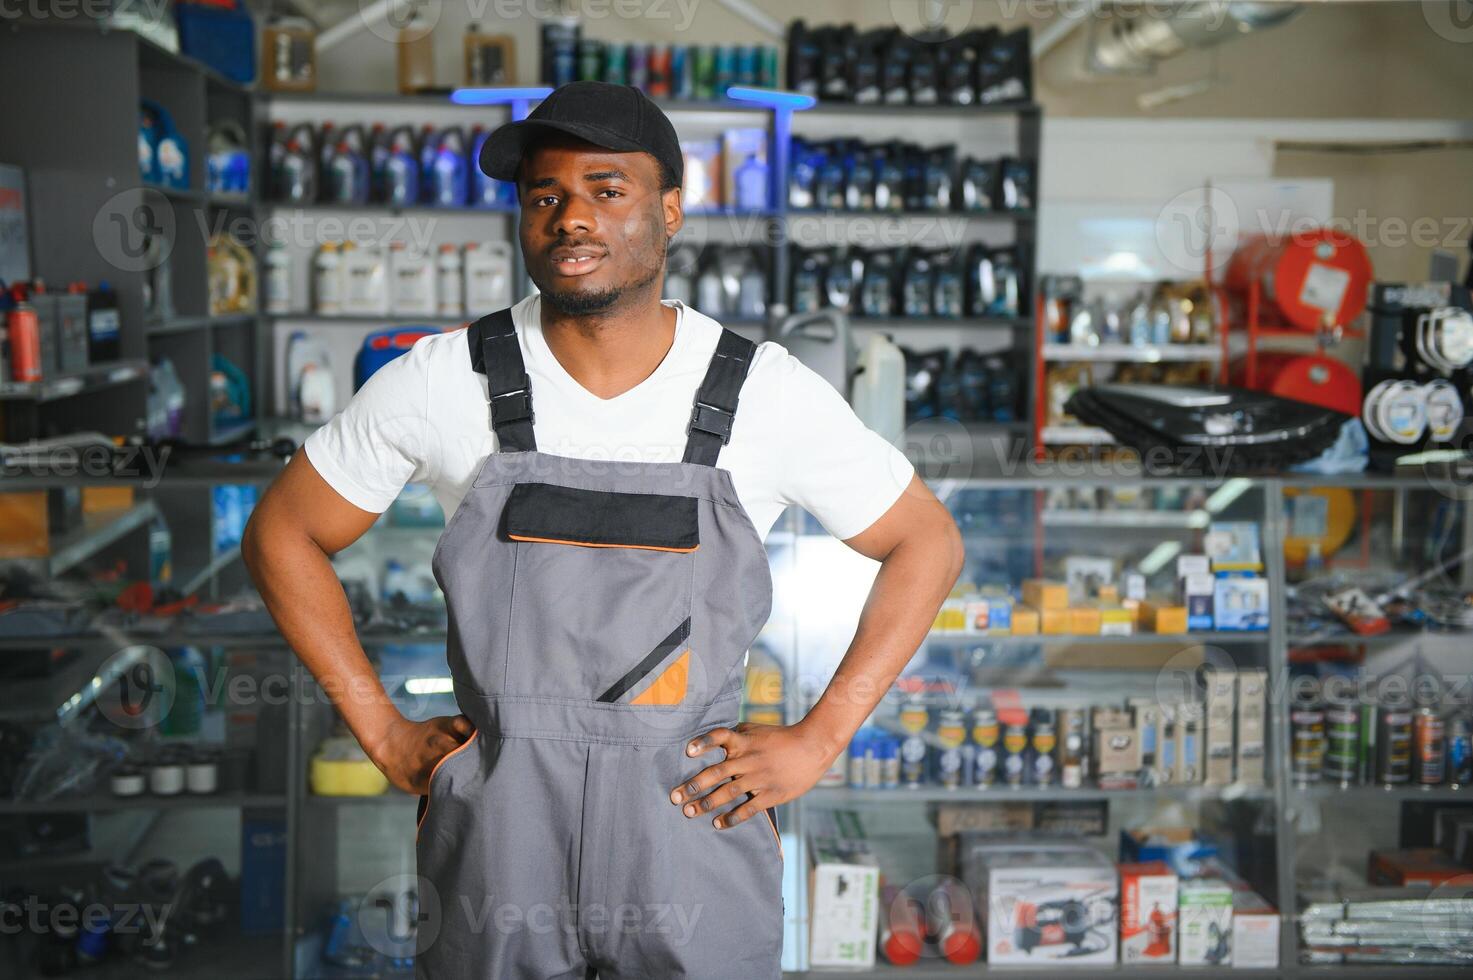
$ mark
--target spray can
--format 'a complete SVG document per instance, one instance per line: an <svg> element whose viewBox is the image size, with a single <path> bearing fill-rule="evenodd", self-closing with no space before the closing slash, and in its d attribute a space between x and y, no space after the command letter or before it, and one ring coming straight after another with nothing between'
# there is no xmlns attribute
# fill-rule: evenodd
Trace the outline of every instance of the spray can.
<svg viewBox="0 0 1473 980"><path fill-rule="evenodd" d="M1059 756L1059 771L1061 784L1064 788L1073 789L1081 788L1083 784L1086 754L1085 731L1085 713L1078 709L1059 709L1058 714L1058 727L1060 735Z"/></svg>
<svg viewBox="0 0 1473 980"><path fill-rule="evenodd" d="M1057 734L1053 721L1052 713L1046 709L1035 710L1031 734L1027 776L1026 781L1034 785L1043 786L1053 786L1057 779L1057 768L1054 754L1058 744Z"/></svg>
<svg viewBox="0 0 1473 980"><path fill-rule="evenodd" d="M880 743L877 754L879 762L880 773L879 786L884 789L897 789L900 784L900 756L899 743L894 737L886 737Z"/></svg>
<svg viewBox="0 0 1473 980"><path fill-rule="evenodd" d="M1292 753L1291 768L1295 782L1302 784L1317 783L1322 779L1325 750L1325 715L1316 692L1300 698L1290 712Z"/></svg>
<svg viewBox="0 0 1473 980"><path fill-rule="evenodd" d="M647 47L642 44L629 44L626 48L626 62L627 84L643 91L647 89L648 79Z"/></svg>
<svg viewBox="0 0 1473 980"><path fill-rule="evenodd" d="M653 98L668 98L671 93L671 67L672 57L670 45L657 44L651 46L648 57L647 72L648 95Z"/></svg>
<svg viewBox="0 0 1473 980"><path fill-rule="evenodd" d="M1028 744L1027 728L1023 725L1010 724L1004 729L1003 738L1002 767L1004 780L1009 787L1017 787L1023 785L1025 772L1025 755Z"/></svg>
<svg viewBox="0 0 1473 980"><path fill-rule="evenodd" d="M691 49L686 45L678 44L672 46L670 62L670 94L672 98L679 100L691 99L693 87Z"/></svg>
<svg viewBox="0 0 1473 980"><path fill-rule="evenodd" d="M937 731L938 749L936 753L936 779L939 784L948 789L955 789L962 785L964 773L962 768L963 758L962 746L966 739L964 712L957 710L946 710L941 712Z"/></svg>
<svg viewBox="0 0 1473 980"><path fill-rule="evenodd" d="M698 100L712 100L715 96L715 51L711 46L701 45L693 47L693 97Z"/></svg>
<svg viewBox="0 0 1473 980"><path fill-rule="evenodd" d="M1382 706L1377 733L1376 782L1386 785L1401 785L1410 781L1412 752L1412 713L1403 706Z"/></svg>
<svg viewBox="0 0 1473 980"><path fill-rule="evenodd" d="M926 777L927 745L922 735L929 722L929 716L925 704L913 699L902 708L899 719L901 728L907 733L900 746L901 781L905 786L915 788L923 785Z"/></svg>
<svg viewBox="0 0 1473 980"><path fill-rule="evenodd" d="M848 771L847 775L849 788L862 790L865 786L866 772L866 753L869 748L871 741L868 733L860 730L851 741L848 752Z"/></svg>
<svg viewBox="0 0 1473 980"><path fill-rule="evenodd" d="M1413 732L1416 783L1426 786L1437 785L1443 782L1446 774L1446 751L1445 724L1432 708L1418 709L1414 717Z"/></svg>
<svg viewBox="0 0 1473 980"><path fill-rule="evenodd" d="M1361 720L1359 706L1353 702L1334 702L1327 707L1325 714L1327 745L1324 764L1324 775L1327 780L1348 786L1359 782Z"/></svg>
<svg viewBox="0 0 1473 980"><path fill-rule="evenodd" d="M991 709L977 709L973 717L972 739L975 746L973 784L983 789L995 785L999 766L999 752L1001 733L996 715Z"/></svg>
<svg viewBox="0 0 1473 980"><path fill-rule="evenodd" d="M1448 736L1448 779L1453 786L1462 787L1473 783L1473 732L1470 728L1469 719L1463 715L1454 715L1450 720Z"/></svg>
<svg viewBox="0 0 1473 980"><path fill-rule="evenodd" d="M18 289L13 295L16 303L9 311L5 321L10 345L11 375L13 380L19 382L36 382L42 380L42 367L39 319L35 308L24 300Z"/></svg>

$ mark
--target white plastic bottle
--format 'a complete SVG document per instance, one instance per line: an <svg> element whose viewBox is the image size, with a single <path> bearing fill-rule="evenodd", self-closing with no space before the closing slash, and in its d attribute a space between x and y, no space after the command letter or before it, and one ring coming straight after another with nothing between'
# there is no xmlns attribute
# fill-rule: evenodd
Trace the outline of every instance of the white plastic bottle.
<svg viewBox="0 0 1473 980"><path fill-rule="evenodd" d="M458 317L464 315L465 305L463 296L464 284L462 259L458 247L450 243L445 243L440 246L437 264L437 314L444 317Z"/></svg>
<svg viewBox="0 0 1473 980"><path fill-rule="evenodd" d="M855 413L870 428L892 444L899 446L904 439L905 417L905 361L902 351L885 334L871 334L861 351L858 360L859 370L853 382L852 402Z"/></svg>
<svg viewBox="0 0 1473 980"><path fill-rule="evenodd" d="M465 248L464 269L466 314L474 316L484 315L511 306L511 246L509 242L468 243Z"/></svg>
<svg viewBox="0 0 1473 980"><path fill-rule="evenodd" d="M388 313L388 290L384 257L380 249L371 247L358 248L351 241L342 246L343 312L352 315L383 315Z"/></svg>
<svg viewBox="0 0 1473 980"><path fill-rule="evenodd" d="M431 316L435 311L435 268L425 254L399 241L391 244L389 267L390 291L390 309L395 315Z"/></svg>
<svg viewBox="0 0 1473 980"><path fill-rule="evenodd" d="M342 265L338 243L327 242L320 246L313 263L314 274L313 279L314 287L315 309L318 314L327 316L340 315L343 311L343 294Z"/></svg>
<svg viewBox="0 0 1473 980"><path fill-rule="evenodd" d="M267 312L279 314L292 312L290 261L283 243L275 242L270 245L265 260L266 271L265 278L265 304Z"/></svg>

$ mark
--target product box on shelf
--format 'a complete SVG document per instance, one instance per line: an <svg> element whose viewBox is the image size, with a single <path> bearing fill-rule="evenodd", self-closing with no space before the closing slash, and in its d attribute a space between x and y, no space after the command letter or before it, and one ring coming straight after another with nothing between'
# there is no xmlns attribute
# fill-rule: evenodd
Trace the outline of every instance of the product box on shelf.
<svg viewBox="0 0 1473 980"><path fill-rule="evenodd" d="M1199 631L1212 630L1214 626L1214 598L1216 579L1209 573L1187 575L1181 581L1181 600L1187 611L1187 626L1189 631Z"/></svg>
<svg viewBox="0 0 1473 980"><path fill-rule="evenodd" d="M1058 968L1117 962L1118 931L1116 907L1118 888L1115 866L1093 849L1083 845L1049 842L999 842L982 840L971 844L962 856L963 879L976 897L984 921L988 964L1045 964Z"/></svg>
<svg viewBox="0 0 1473 980"><path fill-rule="evenodd" d="M1111 708L1096 708L1093 713L1092 766L1099 784L1103 788L1133 789L1138 787L1141 758L1139 737L1130 712Z"/></svg>
<svg viewBox="0 0 1473 980"><path fill-rule="evenodd" d="M1073 555L1066 558L1064 566L1069 602L1075 604L1091 599L1100 598L1100 588L1113 586L1115 574L1115 561L1107 557Z"/></svg>
<svg viewBox="0 0 1473 980"><path fill-rule="evenodd" d="M1268 583L1266 578L1228 574L1215 578L1212 598L1215 629L1223 631L1259 631L1268 629L1269 603Z"/></svg>
<svg viewBox="0 0 1473 980"><path fill-rule="evenodd" d="M1120 840L1120 861L1129 863L1164 862L1183 879L1194 877L1204 873L1204 866L1217 856L1218 848L1210 842L1200 839L1190 827L1147 827L1122 830Z"/></svg>
<svg viewBox="0 0 1473 980"><path fill-rule="evenodd" d="M1023 581L1022 593L1025 604L1040 610L1059 609L1066 608L1069 603L1069 592L1066 584L1052 580L1034 578Z"/></svg>
<svg viewBox="0 0 1473 980"><path fill-rule="evenodd" d="M1230 966L1233 961L1232 939L1233 929L1233 892L1231 886L1221 880L1204 878L1182 881L1178 890L1179 916L1179 964L1184 965Z"/></svg>
<svg viewBox="0 0 1473 980"><path fill-rule="evenodd" d="M1100 635L1102 622L1101 610L1097 606L1075 605L1068 608L1068 634L1077 636Z"/></svg>
<svg viewBox="0 0 1473 980"><path fill-rule="evenodd" d="M1169 964L1176 962L1177 900L1178 878L1164 862L1149 862L1140 864L1124 863L1119 865L1120 887L1120 958L1122 963L1146 963Z"/></svg>
<svg viewBox="0 0 1473 980"><path fill-rule="evenodd" d="M1204 547L1214 572L1239 571L1260 572L1263 567L1260 544L1259 528L1257 522L1213 522L1204 538Z"/></svg>
<svg viewBox="0 0 1473 980"><path fill-rule="evenodd" d="M851 811L815 811L804 819L811 824L808 834L810 861L810 962L816 966L873 967L875 958L875 940L879 917L878 896L880 875L876 860L871 852L858 814Z"/></svg>
<svg viewBox="0 0 1473 980"><path fill-rule="evenodd" d="M1138 621L1143 631L1159 634L1178 634L1188 632L1188 618L1186 608L1178 603L1162 600L1142 600L1138 608Z"/></svg>
<svg viewBox="0 0 1473 980"><path fill-rule="evenodd" d="M1070 610L1066 607L1045 607L1040 609L1040 626L1042 635L1069 635L1071 625Z"/></svg>
<svg viewBox="0 0 1473 980"><path fill-rule="evenodd" d="M1443 850L1437 848L1376 849L1369 854L1368 879L1371 885L1400 886L1423 884L1435 886L1469 875L1469 869L1458 864Z"/></svg>
<svg viewBox="0 0 1473 980"><path fill-rule="evenodd" d="M1162 720L1162 709L1153 697L1134 697L1128 699L1127 704L1133 716L1140 761L1139 766L1142 780L1148 785L1158 785L1164 782L1170 782L1169 774L1163 773L1160 766L1160 732Z"/></svg>
<svg viewBox="0 0 1473 980"><path fill-rule="evenodd" d="M1203 742L1202 731L1203 705L1199 702L1186 702L1175 706L1176 722L1175 783L1191 786L1202 781L1203 769Z"/></svg>
<svg viewBox="0 0 1473 980"><path fill-rule="evenodd" d="M1208 670L1203 675L1202 684L1204 699L1205 723L1203 737L1204 783L1208 785L1225 785L1233 782L1234 762L1234 721L1236 698L1236 681L1233 673L1223 670Z"/></svg>
<svg viewBox="0 0 1473 980"><path fill-rule="evenodd" d="M1279 962L1280 914L1263 897L1250 889L1234 889L1232 896L1233 910L1231 950L1233 968L1277 969Z"/></svg>
<svg viewBox="0 0 1473 980"><path fill-rule="evenodd" d="M1040 631L1041 625L1039 611L1030 605L1013 605L1011 612L1012 630L1013 635L1037 635Z"/></svg>
<svg viewBox="0 0 1473 980"><path fill-rule="evenodd" d="M1101 604L1100 609L1100 634L1112 636L1129 636L1133 634L1134 618L1132 611L1122 606Z"/></svg>
<svg viewBox="0 0 1473 980"><path fill-rule="evenodd" d="M1260 668L1240 668L1237 672L1236 706L1237 714L1236 737L1236 782L1252 786L1262 786L1265 782L1265 731L1267 672Z"/></svg>

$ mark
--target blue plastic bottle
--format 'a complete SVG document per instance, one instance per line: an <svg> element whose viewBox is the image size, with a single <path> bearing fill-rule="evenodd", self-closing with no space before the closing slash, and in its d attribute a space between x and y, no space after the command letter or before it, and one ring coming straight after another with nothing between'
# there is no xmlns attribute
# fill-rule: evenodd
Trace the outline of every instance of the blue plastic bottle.
<svg viewBox="0 0 1473 980"><path fill-rule="evenodd" d="M451 127L444 130L438 135L433 165L432 188L432 203L442 207L463 207L467 201L467 174L464 138L458 128Z"/></svg>

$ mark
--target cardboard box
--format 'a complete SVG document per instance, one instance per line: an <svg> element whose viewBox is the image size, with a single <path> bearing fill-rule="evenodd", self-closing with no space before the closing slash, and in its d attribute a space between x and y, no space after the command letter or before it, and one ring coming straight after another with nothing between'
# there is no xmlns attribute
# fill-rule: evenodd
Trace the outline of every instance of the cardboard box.
<svg viewBox="0 0 1473 980"><path fill-rule="evenodd" d="M1199 838L1193 829L1180 826L1165 827L1144 827L1121 831L1119 858L1124 862L1140 863L1162 861L1183 879L1203 875L1205 867L1218 855L1218 849L1215 844Z"/></svg>
<svg viewBox="0 0 1473 980"><path fill-rule="evenodd" d="M1264 578L1256 577L1221 576L1214 580L1213 608L1215 628L1221 631L1261 631L1268 629L1269 606L1268 581Z"/></svg>
<svg viewBox="0 0 1473 980"><path fill-rule="evenodd" d="M1141 762L1140 745L1131 713L1116 709L1095 709L1092 721L1092 768L1100 785L1105 788L1132 788L1138 785Z"/></svg>
<svg viewBox="0 0 1473 980"><path fill-rule="evenodd" d="M1127 572L1122 576L1124 600L1138 602L1146 599L1146 579L1144 575L1138 572Z"/></svg>
<svg viewBox="0 0 1473 980"><path fill-rule="evenodd" d="M1140 622L1143 630L1159 634L1179 634L1188 632L1188 618L1186 606L1159 600L1143 600L1140 605Z"/></svg>
<svg viewBox="0 0 1473 980"><path fill-rule="evenodd" d="M0 492L0 559L35 558L49 555L47 491Z"/></svg>
<svg viewBox="0 0 1473 980"><path fill-rule="evenodd" d="M1100 635L1102 619L1099 607L1083 606L1072 606L1068 608L1069 624L1068 634L1077 636Z"/></svg>
<svg viewBox="0 0 1473 980"><path fill-rule="evenodd" d="M1181 882L1178 892L1179 942L1179 964L1227 966L1233 963L1232 937L1233 927L1233 892L1229 884L1215 879L1195 879Z"/></svg>
<svg viewBox="0 0 1473 980"><path fill-rule="evenodd" d="M879 912L879 869L869 847L859 814L853 811L816 811L811 820L806 820L810 863L810 957L815 965L871 968L874 964Z"/></svg>
<svg viewBox="0 0 1473 980"><path fill-rule="evenodd" d="M1154 698L1129 698L1127 703L1133 715L1137 743L1139 747L1141 774L1147 785L1158 785L1161 779L1159 770L1160 747L1161 708Z"/></svg>
<svg viewBox="0 0 1473 980"><path fill-rule="evenodd" d="M1042 635L1068 635L1070 631L1070 612L1068 608L1053 607L1040 609L1040 623Z"/></svg>
<svg viewBox="0 0 1473 980"><path fill-rule="evenodd" d="M1240 728L1245 721L1256 721L1261 725L1266 716L1267 670L1262 668L1240 668L1237 672L1237 695L1236 700Z"/></svg>
<svg viewBox="0 0 1473 980"><path fill-rule="evenodd" d="M1179 582L1184 579L1195 576L1211 576L1211 566L1209 556L1198 554L1180 555L1177 560L1177 578Z"/></svg>
<svg viewBox="0 0 1473 980"><path fill-rule="evenodd" d="M1067 608L1069 602L1068 587L1064 583L1052 580L1034 578L1023 581L1022 595L1026 604L1040 610Z"/></svg>
<svg viewBox="0 0 1473 980"><path fill-rule="evenodd" d="M1039 633L1041 624L1039 610L1027 605L1015 605L1012 609L1012 635L1033 635Z"/></svg>
<svg viewBox="0 0 1473 980"><path fill-rule="evenodd" d="M1167 785L1175 783L1178 778L1178 747L1176 716L1176 705L1160 705L1160 719L1158 727L1157 758L1153 770L1158 784Z"/></svg>
<svg viewBox="0 0 1473 980"><path fill-rule="evenodd" d="M1124 863L1119 865L1120 887L1120 957L1121 963L1141 963L1174 964L1176 960L1177 904L1178 878L1164 862Z"/></svg>
<svg viewBox="0 0 1473 980"><path fill-rule="evenodd" d="M982 839L969 844L962 858L963 880L976 896L986 935L988 965L1045 965L1059 968L1116 963L1118 936L1116 905L1118 890L1116 867L1091 847L1064 843L998 842Z"/></svg>
<svg viewBox="0 0 1473 980"><path fill-rule="evenodd" d="M1266 900L1252 890L1235 890L1233 894L1232 951L1232 967L1237 968L1277 969L1279 964L1280 914Z"/></svg>
<svg viewBox="0 0 1473 980"><path fill-rule="evenodd" d="M1099 597L1099 588L1112 584L1115 576L1115 561L1107 557L1071 555L1066 558L1064 563L1066 583L1070 602L1075 603Z"/></svg>
<svg viewBox="0 0 1473 980"><path fill-rule="evenodd" d="M130 508L135 503L134 487L126 486L111 487L107 486L86 486L81 489L81 505L83 514L101 513Z"/></svg>
<svg viewBox="0 0 1473 980"><path fill-rule="evenodd" d="M1213 522L1204 538L1204 548L1214 571L1261 571L1263 567L1261 555L1259 527L1256 522Z"/></svg>
<svg viewBox="0 0 1473 980"><path fill-rule="evenodd" d="M1368 880L1372 885L1401 886L1420 884L1436 886L1469 874L1468 869L1456 863L1447 853L1437 848L1413 848L1400 850L1373 850L1369 857Z"/></svg>
<svg viewBox="0 0 1473 980"><path fill-rule="evenodd" d="M1193 785L1201 782L1203 774L1203 705L1199 702L1186 702L1175 707L1176 716L1175 733L1176 737L1175 782L1185 785Z"/></svg>
<svg viewBox="0 0 1473 980"><path fill-rule="evenodd" d="M1007 635L1012 633L1012 618L1013 606L1010 598L1005 596L987 596L989 610L987 628L987 632L992 635Z"/></svg>
<svg viewBox="0 0 1473 980"><path fill-rule="evenodd" d="M1187 625L1189 631L1210 630L1214 629L1214 610L1213 606L1216 580L1209 574L1189 575L1181 581L1181 599L1187 611Z"/></svg>
<svg viewBox="0 0 1473 980"><path fill-rule="evenodd" d="M1120 602L1120 589L1114 584L1100 584L1095 592L1095 598L1099 600L1102 604L1113 605L1118 605Z"/></svg>
<svg viewBox="0 0 1473 980"><path fill-rule="evenodd" d="M1124 636L1132 635L1133 631L1134 618L1131 611L1121 606L1101 605L1100 610L1100 627L1099 631L1101 635Z"/></svg>

